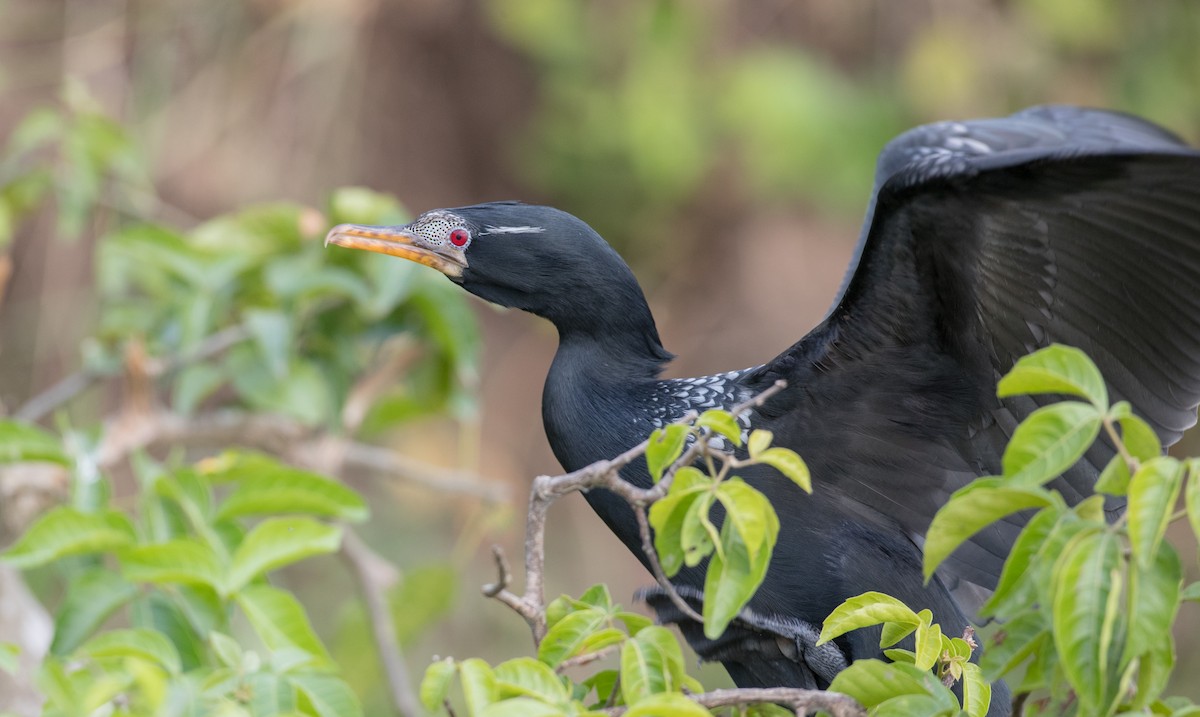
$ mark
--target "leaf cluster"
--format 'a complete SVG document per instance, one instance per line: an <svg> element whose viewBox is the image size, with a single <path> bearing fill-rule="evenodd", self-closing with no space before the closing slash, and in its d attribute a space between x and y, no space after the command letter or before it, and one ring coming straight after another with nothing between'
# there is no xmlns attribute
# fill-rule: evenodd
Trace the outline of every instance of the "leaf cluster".
<svg viewBox="0 0 1200 717"><path fill-rule="evenodd" d="M144 457L134 461L140 489L132 516L105 499L56 507L41 516L0 558L14 567L30 569L51 565L70 566L66 596L54 615L54 639L37 679L46 700L45 715L75 715L115 709L128 716L165 714L246 716L288 714L328 717L360 714L357 697L337 674L337 668L295 595L268 582L268 573L309 557L337 551L343 530L336 522L363 521L368 513L363 498L342 484L258 454L230 453L189 466L167 467ZM72 464L72 459L48 433L6 420L0 423L0 453L6 462L34 459ZM241 620L248 624L257 647L235 637Z"/></svg>

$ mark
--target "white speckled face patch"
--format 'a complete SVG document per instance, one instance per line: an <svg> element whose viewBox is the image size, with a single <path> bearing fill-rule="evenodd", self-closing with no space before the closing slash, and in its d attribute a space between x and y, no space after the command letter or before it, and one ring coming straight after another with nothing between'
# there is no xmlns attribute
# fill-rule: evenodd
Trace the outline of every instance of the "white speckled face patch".
<svg viewBox="0 0 1200 717"><path fill-rule="evenodd" d="M439 246L447 243L452 232L457 229L466 229L465 221L453 213L442 210L434 210L423 214L408 227L408 231L418 236L430 245ZM456 243L456 247L462 245Z"/></svg>

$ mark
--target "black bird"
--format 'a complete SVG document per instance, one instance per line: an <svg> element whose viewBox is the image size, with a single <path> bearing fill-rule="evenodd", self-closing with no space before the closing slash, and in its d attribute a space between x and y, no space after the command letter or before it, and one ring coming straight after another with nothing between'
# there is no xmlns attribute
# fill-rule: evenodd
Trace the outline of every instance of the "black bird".
<svg viewBox="0 0 1200 717"><path fill-rule="evenodd" d="M1114 399L1128 399L1168 446L1195 422L1200 382L1200 154L1164 129L1130 115L1061 106L1036 107L1005 118L919 126L892 141L882 153L861 239L842 290L825 319L798 342L761 366L701 378L661 380L658 373L673 356L662 347L651 312L630 268L585 222L554 208L505 202L430 211L403 227L336 226L329 243L399 256L436 268L468 291L490 302L531 312L554 322L561 339L543 393L543 420L552 451L567 471L614 456L691 409L731 405L784 378L788 388L745 418L806 458L817 486L810 497L769 468L744 476L770 497L780 516L781 532L768 575L746 612L715 642L661 598L652 600L661 617L679 624L701 657L722 661L738 685L824 687L845 661L879 654L878 634L858 630L821 649L812 648L818 625L844 599L868 590L884 590L918 609L930 607L949 635L969 622L950 591L966 583L992 589L1021 522L1010 520L978 535L954 555L927 587L922 582L920 539L945 497L978 476L999 473L1001 453L1016 424L1044 402L1037 398L996 399L995 384L1019 357L1055 341L1080 347L1100 365ZM621 499L596 490L586 500L632 552L642 558L634 517ZM1085 495L1110 453L1101 445L1052 486L1073 502ZM686 569L674 580L693 601L700 599L702 572ZM633 484L650 485L643 462L623 472Z"/></svg>

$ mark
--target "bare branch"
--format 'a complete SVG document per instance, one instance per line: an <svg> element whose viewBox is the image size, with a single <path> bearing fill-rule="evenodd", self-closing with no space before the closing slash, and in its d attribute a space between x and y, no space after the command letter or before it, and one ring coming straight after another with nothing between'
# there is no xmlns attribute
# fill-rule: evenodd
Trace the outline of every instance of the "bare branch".
<svg viewBox="0 0 1200 717"><path fill-rule="evenodd" d="M398 581L399 573L391 563L377 554L352 531L346 527L343 537L341 555L351 567L357 579L368 614L373 637L386 678L391 700L398 713L404 717L415 717L421 713L409 675L407 666L397 641L395 629L387 599L387 593Z"/></svg>
<svg viewBox="0 0 1200 717"><path fill-rule="evenodd" d="M686 616L699 623L703 623L703 617L692 608L679 594L672 583L668 580L662 568L655 549L652 544L648 521L643 507L638 505L635 509L643 551L648 557L652 571L659 585L675 606Z"/></svg>

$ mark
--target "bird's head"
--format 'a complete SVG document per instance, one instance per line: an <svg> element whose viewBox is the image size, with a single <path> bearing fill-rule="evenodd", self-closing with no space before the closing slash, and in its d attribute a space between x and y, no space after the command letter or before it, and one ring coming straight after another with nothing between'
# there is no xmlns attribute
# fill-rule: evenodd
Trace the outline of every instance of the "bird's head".
<svg viewBox="0 0 1200 717"><path fill-rule="evenodd" d="M643 295L632 273L620 256L590 227L580 219L558 209L515 202L494 202L458 208L430 210L404 226L338 225L329 232L325 243L401 257L436 269L473 294L492 303L528 311L554 321L561 331L610 332L635 323L643 324L634 329L651 333L655 344L658 338Z"/></svg>

